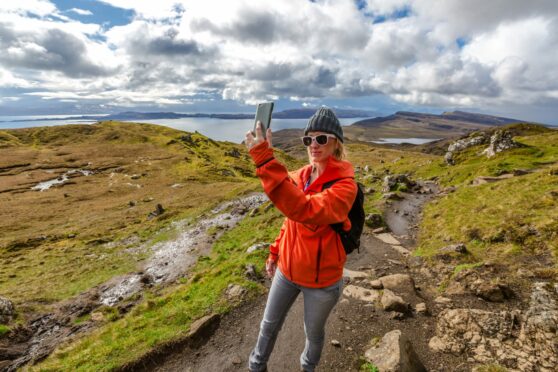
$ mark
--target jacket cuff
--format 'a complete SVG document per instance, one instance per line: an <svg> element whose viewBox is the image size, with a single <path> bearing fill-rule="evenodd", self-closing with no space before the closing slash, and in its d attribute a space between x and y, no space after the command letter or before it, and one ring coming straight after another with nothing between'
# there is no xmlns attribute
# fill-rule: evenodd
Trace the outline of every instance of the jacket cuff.
<svg viewBox="0 0 558 372"><path fill-rule="evenodd" d="M270 148L267 141L263 141L263 142L251 148L249 152L257 168L272 160L274 157L272 148Z"/></svg>

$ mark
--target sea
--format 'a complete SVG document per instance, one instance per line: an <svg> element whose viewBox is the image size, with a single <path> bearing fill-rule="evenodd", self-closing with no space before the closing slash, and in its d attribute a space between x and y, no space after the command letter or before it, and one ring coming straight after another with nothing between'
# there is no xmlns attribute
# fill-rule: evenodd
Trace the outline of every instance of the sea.
<svg viewBox="0 0 558 372"><path fill-rule="evenodd" d="M197 131L202 134L215 140L222 141L228 141L236 143L240 143L244 140L246 132L253 129L254 119L229 119L207 118L181 118L179 119L151 119L142 122L167 126L176 129L192 132ZM45 126L51 126L73 124L94 124L97 120L77 120L68 118L79 116L79 115L26 116L0 116L0 129L12 129ZM291 129L304 129L309 119L273 119L271 125L272 130ZM432 141L436 139L410 138L391 138L389 139L379 139L378 143L400 143L405 142L418 144ZM343 126L349 125L366 118L341 118L340 121Z"/></svg>

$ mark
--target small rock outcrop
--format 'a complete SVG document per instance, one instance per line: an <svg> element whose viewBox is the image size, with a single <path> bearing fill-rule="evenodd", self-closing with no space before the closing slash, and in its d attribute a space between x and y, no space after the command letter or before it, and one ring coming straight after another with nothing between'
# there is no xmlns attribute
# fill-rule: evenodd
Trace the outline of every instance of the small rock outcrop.
<svg viewBox="0 0 558 372"><path fill-rule="evenodd" d="M469 362L486 363L497 363L505 367L510 371L525 371L530 372L541 371L548 372L558 370L558 285L552 285L548 283L535 283L531 296L529 307L524 313L518 310L497 312L474 309L445 309L439 315L435 336L429 341L429 347L435 351L457 354L467 353Z"/></svg>
<svg viewBox="0 0 558 372"><path fill-rule="evenodd" d="M476 133L464 138L450 144L444 158L447 164L451 165L455 165L454 154L457 152L465 150L467 148L478 145L488 143L489 139L485 133L481 132L480 133Z"/></svg>
<svg viewBox="0 0 558 372"><path fill-rule="evenodd" d="M0 324L5 324L9 322L13 318L15 314L15 310L12 302L8 299L0 296Z"/></svg>
<svg viewBox="0 0 558 372"><path fill-rule="evenodd" d="M396 189L399 185L403 185L409 189L417 184L408 178L408 176L404 174L395 174L393 175L388 175L384 177L383 188L383 193L387 193Z"/></svg>
<svg viewBox="0 0 558 372"><path fill-rule="evenodd" d="M394 372L425 372L426 369L420 360L408 338L399 330L395 330L385 334L381 340L376 346L369 349L365 352L365 358L376 366L379 371Z"/></svg>
<svg viewBox="0 0 558 372"><path fill-rule="evenodd" d="M498 153L512 148L520 147L520 145L512 140L512 136L511 132L504 130L498 130L492 135L490 139L490 143L489 147L485 149L482 153L487 155L488 158L492 157Z"/></svg>

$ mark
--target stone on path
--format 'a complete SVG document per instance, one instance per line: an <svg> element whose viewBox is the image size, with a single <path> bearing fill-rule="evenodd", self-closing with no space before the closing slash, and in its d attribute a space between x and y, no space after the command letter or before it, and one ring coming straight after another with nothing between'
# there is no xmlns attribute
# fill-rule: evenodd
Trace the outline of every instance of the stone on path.
<svg viewBox="0 0 558 372"><path fill-rule="evenodd" d="M399 245L401 244L392 234L388 233L381 233L374 236L376 237L384 242L388 244L395 245Z"/></svg>
<svg viewBox="0 0 558 372"><path fill-rule="evenodd" d="M365 353L365 359L374 364L381 372L425 372L426 369L415 352L410 341L404 336L400 330L395 330L385 334L377 346L368 349Z"/></svg>
<svg viewBox="0 0 558 372"><path fill-rule="evenodd" d="M427 314L428 312L427 308L425 303L420 303L415 306L415 308L416 312L420 314Z"/></svg>
<svg viewBox="0 0 558 372"><path fill-rule="evenodd" d="M343 270L343 276L344 278L348 278L353 280L358 279L363 279L368 277L368 274L364 272L360 271L356 271L345 268Z"/></svg>
<svg viewBox="0 0 558 372"><path fill-rule="evenodd" d="M402 313L407 312L409 308L409 304L404 301L403 298L397 295L389 289L384 289L382 296L381 301L382 306L385 311L396 311Z"/></svg>
<svg viewBox="0 0 558 372"><path fill-rule="evenodd" d="M382 287L388 289L393 290L399 293L408 293L410 294L415 293L415 285L413 280L410 275L406 274L392 274L390 275L384 276L378 279L382 283Z"/></svg>
<svg viewBox="0 0 558 372"><path fill-rule="evenodd" d="M379 291L365 288L353 285L348 285L343 288L343 293L346 297L350 297L359 300L368 302L372 302L376 301L379 297Z"/></svg>
<svg viewBox="0 0 558 372"><path fill-rule="evenodd" d="M9 299L0 296L0 324L4 323L8 323L15 315L15 311L13 303Z"/></svg>
<svg viewBox="0 0 558 372"><path fill-rule="evenodd" d="M398 252L403 256L406 257L410 256L411 252L405 248L399 245L391 245L392 248Z"/></svg>

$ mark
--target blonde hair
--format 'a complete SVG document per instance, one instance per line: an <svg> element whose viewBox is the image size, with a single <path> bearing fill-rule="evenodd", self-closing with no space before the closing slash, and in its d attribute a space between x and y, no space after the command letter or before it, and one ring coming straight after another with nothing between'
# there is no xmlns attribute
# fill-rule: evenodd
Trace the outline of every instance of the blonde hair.
<svg viewBox="0 0 558 372"><path fill-rule="evenodd" d="M347 157L347 152L342 142L338 139L337 142L337 147L334 151L333 156L338 160L345 160Z"/></svg>

